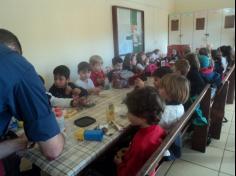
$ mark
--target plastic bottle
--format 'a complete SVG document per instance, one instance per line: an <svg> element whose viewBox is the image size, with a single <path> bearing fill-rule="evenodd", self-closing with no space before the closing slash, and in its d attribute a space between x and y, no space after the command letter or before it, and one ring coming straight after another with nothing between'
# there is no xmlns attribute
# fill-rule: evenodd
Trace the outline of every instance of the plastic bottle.
<svg viewBox="0 0 236 176"><path fill-rule="evenodd" d="M111 103L108 105L107 114L107 122L110 123L110 122L115 120L115 107L113 103Z"/></svg>
<svg viewBox="0 0 236 176"><path fill-rule="evenodd" d="M65 124L64 119L63 112L61 108L54 108L54 112L56 117L57 122L61 132L64 132L65 130Z"/></svg>
<svg viewBox="0 0 236 176"><path fill-rule="evenodd" d="M90 141L96 141L101 142L103 139L104 134L103 130L85 130L82 128L80 128L80 130L79 128L75 134L76 139L80 141L85 141L83 140Z"/></svg>
<svg viewBox="0 0 236 176"><path fill-rule="evenodd" d="M105 78L104 89L107 90L111 89L111 84L108 79L107 77Z"/></svg>
<svg viewBox="0 0 236 176"><path fill-rule="evenodd" d="M97 141L101 142L103 139L104 134L102 130L85 130L84 135L84 139L88 141Z"/></svg>

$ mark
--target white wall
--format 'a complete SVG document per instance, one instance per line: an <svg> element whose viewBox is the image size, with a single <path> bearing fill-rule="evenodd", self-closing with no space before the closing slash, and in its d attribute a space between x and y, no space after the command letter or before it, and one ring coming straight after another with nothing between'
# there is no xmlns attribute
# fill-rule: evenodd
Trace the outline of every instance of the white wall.
<svg viewBox="0 0 236 176"><path fill-rule="evenodd" d="M24 55L35 67L40 74L46 78L47 82L47 88L52 82L52 72L54 67L61 64L66 64L71 68L72 76L72 80L76 80L76 69L77 65L80 61L87 60L92 54L100 54L104 59L105 66L110 65L114 54L113 43L112 20L111 6L116 5L139 9L145 11L145 37L146 51L150 51L156 48L161 48L165 53L168 42L168 14L173 10L174 6L173 0L85 0L42 0L38 1L26 0L0 0L0 28L5 28L11 31L17 35L22 43Z"/></svg>
<svg viewBox="0 0 236 176"><path fill-rule="evenodd" d="M190 12L202 10L214 9L229 8L235 8L235 0L176 0L175 3L175 12Z"/></svg>

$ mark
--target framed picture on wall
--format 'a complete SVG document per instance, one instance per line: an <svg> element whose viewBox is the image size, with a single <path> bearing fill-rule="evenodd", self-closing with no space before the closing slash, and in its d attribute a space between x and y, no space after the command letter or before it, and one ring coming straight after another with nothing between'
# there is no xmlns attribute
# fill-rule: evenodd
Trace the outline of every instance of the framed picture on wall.
<svg viewBox="0 0 236 176"><path fill-rule="evenodd" d="M144 19L144 11L133 9L122 7L116 6L112 6L113 29L114 47L114 55L117 56L123 56L129 53L136 53L141 52L145 50L145 46Z"/></svg>

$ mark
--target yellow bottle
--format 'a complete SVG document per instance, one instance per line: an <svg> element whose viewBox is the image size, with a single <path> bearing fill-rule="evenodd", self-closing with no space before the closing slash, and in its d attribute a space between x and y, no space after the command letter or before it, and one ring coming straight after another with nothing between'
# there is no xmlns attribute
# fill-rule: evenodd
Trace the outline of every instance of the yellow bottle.
<svg viewBox="0 0 236 176"><path fill-rule="evenodd" d="M107 110L107 122L110 123L110 122L115 120L115 107L113 103L110 103Z"/></svg>

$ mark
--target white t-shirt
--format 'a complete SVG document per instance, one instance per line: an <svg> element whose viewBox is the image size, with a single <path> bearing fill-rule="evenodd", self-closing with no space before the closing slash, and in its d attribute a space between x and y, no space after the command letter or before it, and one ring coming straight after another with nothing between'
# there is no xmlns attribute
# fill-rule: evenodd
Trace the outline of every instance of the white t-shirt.
<svg viewBox="0 0 236 176"><path fill-rule="evenodd" d="M90 78L86 81L82 81L81 79L78 79L75 83L76 86L81 87L87 90L94 89L95 87L93 82Z"/></svg>
<svg viewBox="0 0 236 176"><path fill-rule="evenodd" d="M181 103L180 105L168 105L166 106L163 114L162 113L162 117L159 123L159 125L168 131L169 130L171 130L171 127L177 123L181 118L184 114L185 112L184 107Z"/></svg>
<svg viewBox="0 0 236 176"><path fill-rule="evenodd" d="M227 69L228 65L227 59L224 57L223 56L221 60L224 70L223 72L225 73Z"/></svg>

